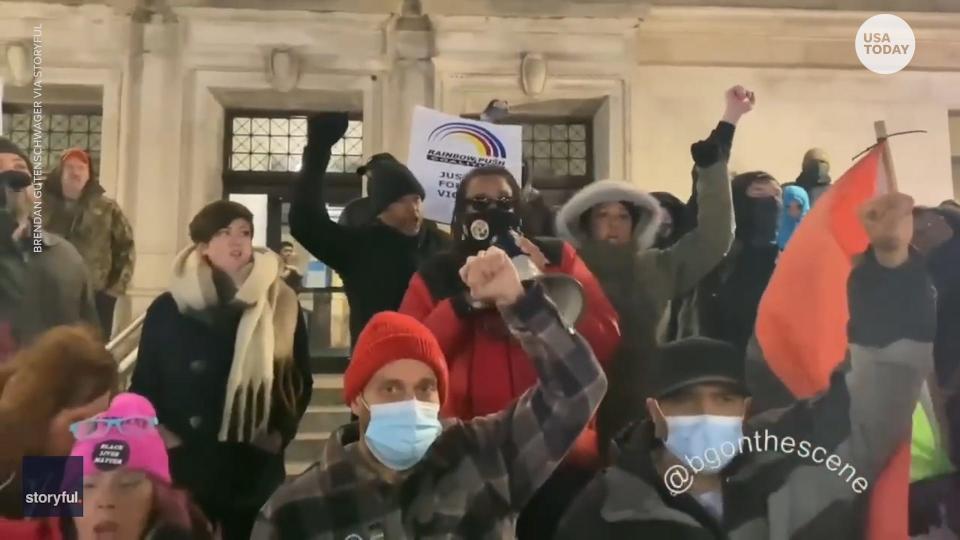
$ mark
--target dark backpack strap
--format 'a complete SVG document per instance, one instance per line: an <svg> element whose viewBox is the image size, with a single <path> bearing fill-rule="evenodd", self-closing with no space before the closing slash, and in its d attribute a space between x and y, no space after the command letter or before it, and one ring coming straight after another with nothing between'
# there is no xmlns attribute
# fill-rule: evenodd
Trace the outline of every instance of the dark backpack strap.
<svg viewBox="0 0 960 540"><path fill-rule="evenodd" d="M565 242L561 239L550 237L537 237L532 239L532 242L541 250L551 266L560 266L563 261L563 253Z"/></svg>

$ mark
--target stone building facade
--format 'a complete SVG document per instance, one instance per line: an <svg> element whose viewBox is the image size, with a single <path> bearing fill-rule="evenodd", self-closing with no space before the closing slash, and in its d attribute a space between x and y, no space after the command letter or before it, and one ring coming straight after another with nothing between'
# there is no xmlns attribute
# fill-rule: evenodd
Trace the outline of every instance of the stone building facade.
<svg viewBox="0 0 960 540"><path fill-rule="evenodd" d="M953 0L848 1L807 0L731 1L419 0L118 0L98 2L0 2L0 75L4 80L4 103L30 102L12 49L25 46L29 55L37 27L42 28L43 84L50 104L97 106L100 111L101 182L131 218L136 234L138 264L131 296L135 313L166 287L172 256L186 244L188 218L207 202L223 196L227 121L231 110L349 110L362 122L363 155L384 151L406 156L412 107L424 105L455 114L478 114L492 98L502 98L526 118L578 118L590 125L590 177L624 179L652 190L668 190L684 197L690 192L689 144L709 131L721 114L723 89L740 82L758 92L758 108L737 131L733 170L765 169L786 182L798 175L802 153L812 145L828 149L837 172L874 139L873 120L886 120L890 130L924 129L926 134L895 139L893 146L901 188L927 204L954 197L958 187L951 164L960 149L960 3ZM916 56L907 70L891 76L876 75L861 67L853 47L856 30L868 16L889 10L908 20L917 38ZM522 72L523 58L532 59L542 71Z"/></svg>

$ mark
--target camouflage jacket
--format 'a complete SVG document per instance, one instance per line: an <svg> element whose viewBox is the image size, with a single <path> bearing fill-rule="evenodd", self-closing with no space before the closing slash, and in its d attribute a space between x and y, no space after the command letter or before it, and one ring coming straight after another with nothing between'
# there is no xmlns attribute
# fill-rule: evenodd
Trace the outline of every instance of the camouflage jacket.
<svg viewBox="0 0 960 540"><path fill-rule="evenodd" d="M133 274L135 258L133 234L130 225L116 201L104 196L104 190L95 179L91 179L73 208L63 196L59 181L51 177L44 185L42 214L44 229L64 237L74 245L85 261L95 291L103 291L114 296L120 296L124 294Z"/></svg>

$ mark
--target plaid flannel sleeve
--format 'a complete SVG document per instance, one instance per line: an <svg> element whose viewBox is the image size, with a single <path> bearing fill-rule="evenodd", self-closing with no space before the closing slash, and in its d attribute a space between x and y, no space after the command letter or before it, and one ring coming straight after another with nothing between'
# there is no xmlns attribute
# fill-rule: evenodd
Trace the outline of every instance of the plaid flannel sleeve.
<svg viewBox="0 0 960 540"><path fill-rule="evenodd" d="M501 311L503 318L534 364L539 376L539 383L527 391L507 409L499 413L468 422L465 426L480 443L476 449L481 452L496 451L504 470L487 469L488 480L500 485L507 484L510 505L518 512L553 472L587 426L606 390L606 378L590 346L573 328L566 325L559 316L556 308L539 286L534 286L514 305Z"/></svg>

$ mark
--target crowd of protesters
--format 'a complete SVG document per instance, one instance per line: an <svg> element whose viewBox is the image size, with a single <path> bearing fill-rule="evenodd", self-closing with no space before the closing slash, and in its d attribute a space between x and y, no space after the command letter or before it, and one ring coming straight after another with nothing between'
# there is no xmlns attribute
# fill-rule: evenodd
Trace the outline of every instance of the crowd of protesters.
<svg viewBox="0 0 960 540"><path fill-rule="evenodd" d="M189 222L189 245L175 256L169 287L147 309L129 388L121 388L116 362L103 345L112 333L114 304L129 285L135 263L132 231L117 203L105 196L87 151L68 149L42 186L46 229L35 237L29 216L36 194L26 153L0 137L0 539L374 539L437 538L766 540L878 539L868 528L871 491L857 492L824 465L777 452L739 452L693 472L690 485L679 492L664 479L709 449L759 433L773 433L824 448L872 486L903 443L913 442L909 509L909 534L916 539L958 538L960 519L960 204L918 208L907 194L883 193L855 209L870 246L854 261L847 283L846 357L822 392L802 400L785 391L755 339L759 307L783 252L832 183L826 151L808 150L795 183L783 184L762 169L733 175L727 170L737 124L756 107L756 95L738 85L726 92L722 119L705 138L691 144L693 194L687 203L668 193L648 193L629 183L607 179L584 187L555 211L504 167L480 167L465 175L456 193L448 233L421 215L425 190L412 172L390 154L377 154L357 172L367 178L367 196L350 204L337 223L330 218L323 193L327 164L348 123L345 114L313 115L289 216L296 242L341 276L350 306L351 357L342 382L352 421L333 431L309 470L286 480L283 452L295 437L313 391L306 325L296 295L304 282L289 241L278 253L253 246L254 215L240 203L214 200ZM82 465L82 514L35 517L21 494L39 488L20 463L28 456L72 456ZM803 282L797 284L796 303L804 302Z"/></svg>

